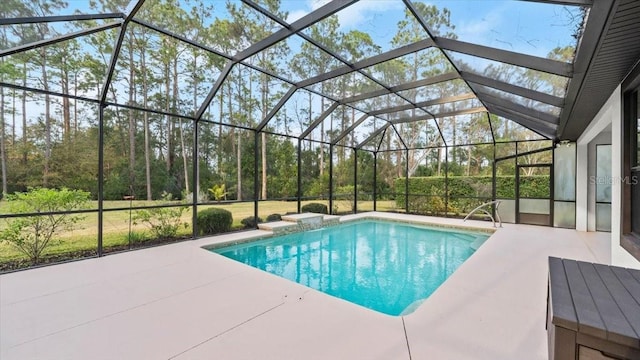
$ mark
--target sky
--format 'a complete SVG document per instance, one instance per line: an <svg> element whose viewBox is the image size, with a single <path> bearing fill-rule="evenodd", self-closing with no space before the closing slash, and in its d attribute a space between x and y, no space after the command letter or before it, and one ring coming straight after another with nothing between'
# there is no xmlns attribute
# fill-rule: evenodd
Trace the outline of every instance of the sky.
<svg viewBox="0 0 640 360"><path fill-rule="evenodd" d="M526 1L502 0L422 0L425 4L435 5L439 8L448 8L451 12L451 21L455 27L455 32L460 40L536 56L546 57L550 50L556 47L575 43L571 36L580 22L579 9L575 6L564 6ZM400 0L361 0L337 13L343 32L354 29L369 33L384 52L391 49L390 42L397 31L397 23L404 18L405 4ZM289 14L286 20L290 23L326 4L330 0L281 0L281 8ZM70 7L63 13L71 13L76 9L84 13L89 13L89 0L66 0ZM225 7L226 0L202 0L207 4L213 5L215 9L213 16L228 17ZM190 8L192 3L188 0L176 0L185 8ZM230 0L234 3L241 4L240 0ZM422 1L414 0L414 4Z"/></svg>
<svg viewBox="0 0 640 360"><path fill-rule="evenodd" d="M552 5L527 1L501 0L422 0L426 4L449 9L451 13L451 20L459 40L536 56L545 57L554 48L558 46L574 45L575 41L571 36L581 21L578 7ZM369 34L383 52L392 50L391 40L397 34L397 23L405 18L405 6L402 0L362 0L336 13L343 31L358 30ZM288 16L285 20L291 23L312 11L326 4L329 0L281 0L282 10L288 12ZM77 10L83 13L94 13L89 8L89 0L66 0L70 7L60 13L69 14ZM202 0L207 4L212 5L215 9L213 17L228 17L225 7L227 0ZM188 0L178 0L186 10L193 4ZM476 58L478 67L485 67L486 60ZM292 54L298 46L291 38ZM471 62L475 60L465 56L464 61ZM154 0L147 0L146 6L153 4ZM240 5L240 0L229 0ZM161 24L155 24L161 27L166 27ZM421 1L414 0L414 4Z"/></svg>
<svg viewBox="0 0 640 360"><path fill-rule="evenodd" d="M545 57L553 47L575 43L571 36L575 28L579 23L579 9L574 6L561 6L524 1L502 0L438 0L436 1L423 1L429 5L435 5L439 8L448 8L451 12L451 21L456 27L455 32L460 40L513 51L526 53L532 55ZM343 30L356 29L370 33L373 37L387 43L396 31L396 23L404 17L404 4L399 0L371 0L361 1L337 13ZM309 12L318 8L327 2L322 0L283 0L283 7L289 11L289 22L297 19Z"/></svg>

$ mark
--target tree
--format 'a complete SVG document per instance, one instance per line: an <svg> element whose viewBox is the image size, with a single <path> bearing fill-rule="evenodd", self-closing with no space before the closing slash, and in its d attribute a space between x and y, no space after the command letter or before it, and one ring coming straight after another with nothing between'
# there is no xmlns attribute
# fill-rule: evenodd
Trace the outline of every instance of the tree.
<svg viewBox="0 0 640 360"><path fill-rule="evenodd" d="M390 68L391 62L385 72L397 71L400 78L395 81L414 81L435 76L453 70L447 59L442 55L441 51L432 51L429 49L417 52L396 60L395 68ZM450 12L447 8L439 9L434 5L429 5L422 3L415 3L418 13L422 16L433 35L454 39L458 38L453 31L455 27L450 21ZM428 36L422 26L408 9L405 12L405 18L398 23L398 31L392 40L392 46L397 47L407 45L422 40ZM442 97L452 94L459 93L456 82L443 82L434 86L440 91L434 93L429 91L429 87L409 90L405 96L412 102L417 102L419 95L429 99L435 95ZM400 125L399 130L408 147L415 148L429 145L418 141L423 130L419 128L422 123L427 127L428 122L408 122ZM409 150L409 156L408 160L410 171L415 170L422 159L422 154L414 150ZM435 141L440 135L436 133L431 133L429 138L424 140ZM417 111L414 107L409 114L412 118L417 116ZM445 121L441 119L438 125ZM398 164L400 162L398 154Z"/></svg>
<svg viewBox="0 0 640 360"><path fill-rule="evenodd" d="M17 193L7 196L9 213L16 214L23 214L46 213L42 215L33 215L6 219L6 226L0 233L0 240L9 243L29 258L33 264L37 264L41 258L44 250L55 243L54 236L60 232L71 230L78 221L82 220L85 216L66 213L70 211L85 208L89 198L89 193L79 190L71 190L64 188L59 190L42 188L34 188L25 193Z"/></svg>
<svg viewBox="0 0 640 360"><path fill-rule="evenodd" d="M319 74L323 74L329 71L332 63L332 58L320 49L306 42L301 47L301 52L295 55L292 62L292 70L302 78L307 78ZM339 40L340 35L338 31L339 26L338 17L333 15L309 27L310 37L330 48L335 47ZM319 147L320 175L323 175L325 164L325 151L323 143L325 134L324 121L320 125L320 145ZM320 82L320 92L324 94L334 90L329 88L327 82ZM320 107L321 111L326 110L327 105L323 96L320 100ZM309 118L309 124L314 120ZM311 108L311 98L309 98L310 106ZM309 113L309 117L312 113L310 109Z"/></svg>

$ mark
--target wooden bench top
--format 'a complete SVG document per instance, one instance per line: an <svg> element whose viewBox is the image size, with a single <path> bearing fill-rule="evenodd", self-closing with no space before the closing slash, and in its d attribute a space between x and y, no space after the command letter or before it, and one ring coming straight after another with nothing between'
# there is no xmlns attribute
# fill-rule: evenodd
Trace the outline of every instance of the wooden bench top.
<svg viewBox="0 0 640 360"><path fill-rule="evenodd" d="M640 349L640 271L631 269L572 260L549 257L549 285L550 309L554 325L633 348Z"/></svg>

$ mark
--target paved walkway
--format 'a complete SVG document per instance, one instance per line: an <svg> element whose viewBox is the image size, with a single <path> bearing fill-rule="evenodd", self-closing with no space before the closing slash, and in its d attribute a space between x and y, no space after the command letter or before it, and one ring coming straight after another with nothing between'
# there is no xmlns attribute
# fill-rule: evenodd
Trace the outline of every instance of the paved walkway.
<svg viewBox="0 0 640 360"><path fill-rule="evenodd" d="M337 359L475 359L547 359L545 322L546 302L547 256L553 256L605 263L609 261L610 234L588 233L543 227L505 224L430 297L413 313L403 317L391 317L352 304L236 262L199 248L206 244L268 234L263 231L236 233L26 271L0 276L0 358L4 360L21 359L226 359ZM380 213L374 213L378 216L463 225L460 220ZM490 227L489 223L469 221L466 226Z"/></svg>

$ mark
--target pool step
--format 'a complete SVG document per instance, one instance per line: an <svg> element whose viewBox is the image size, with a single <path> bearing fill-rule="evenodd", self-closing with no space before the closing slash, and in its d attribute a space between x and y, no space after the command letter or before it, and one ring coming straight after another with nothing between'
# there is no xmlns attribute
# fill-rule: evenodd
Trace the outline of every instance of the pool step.
<svg viewBox="0 0 640 360"><path fill-rule="evenodd" d="M323 224L324 226L331 225L335 225L339 224L340 220L340 216L336 215L324 215L323 218Z"/></svg>
<svg viewBox="0 0 640 360"><path fill-rule="evenodd" d="M285 221L289 221L298 223L302 222L309 223L317 221L322 221L324 215L323 214L313 213L302 213L298 214L294 214L284 215L280 218Z"/></svg>
<svg viewBox="0 0 640 360"><path fill-rule="evenodd" d="M281 221L258 224L259 229L263 230L270 231L277 235L285 234L300 231L315 229L329 225L335 225L339 223L340 216L314 213L304 213L300 214L294 214L284 215L281 217Z"/></svg>
<svg viewBox="0 0 640 360"><path fill-rule="evenodd" d="M300 230L298 224L290 221L273 221L275 222L262 223L258 224L258 228L261 230L271 231L275 234L281 234L294 232Z"/></svg>

